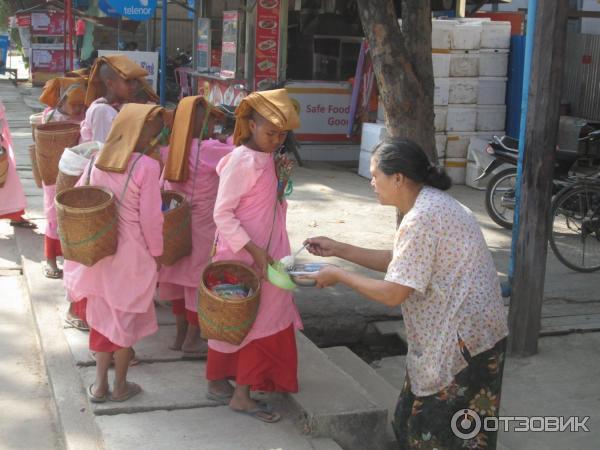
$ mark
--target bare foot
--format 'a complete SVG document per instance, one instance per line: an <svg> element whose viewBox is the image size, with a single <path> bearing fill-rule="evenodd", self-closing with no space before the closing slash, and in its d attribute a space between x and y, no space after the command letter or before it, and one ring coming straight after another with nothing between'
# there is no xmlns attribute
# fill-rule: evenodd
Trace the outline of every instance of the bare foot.
<svg viewBox="0 0 600 450"><path fill-rule="evenodd" d="M185 340L187 333L188 328L188 324L186 320L184 315L176 315L176 330L177 330L175 339L173 343L168 348L172 350L178 351L182 351L182 346Z"/></svg>
<svg viewBox="0 0 600 450"><path fill-rule="evenodd" d="M208 381L208 392L216 395L220 397L229 397L233 396L234 390L233 386L231 384L228 380L220 380L216 381Z"/></svg>
<svg viewBox="0 0 600 450"><path fill-rule="evenodd" d="M208 347L207 341L201 338L200 333L199 327L191 325L188 325L187 332L185 339L182 345L181 349L184 353L199 354L206 354Z"/></svg>

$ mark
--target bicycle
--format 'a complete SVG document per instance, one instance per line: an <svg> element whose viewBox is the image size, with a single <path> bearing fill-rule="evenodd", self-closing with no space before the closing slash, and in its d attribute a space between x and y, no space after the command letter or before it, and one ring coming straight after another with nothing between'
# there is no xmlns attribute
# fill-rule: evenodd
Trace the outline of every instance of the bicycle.
<svg viewBox="0 0 600 450"><path fill-rule="evenodd" d="M600 172L593 176L572 178L571 183L557 194L552 202L552 229L550 237L550 245L554 253L561 263L573 270L588 273L600 270Z"/></svg>

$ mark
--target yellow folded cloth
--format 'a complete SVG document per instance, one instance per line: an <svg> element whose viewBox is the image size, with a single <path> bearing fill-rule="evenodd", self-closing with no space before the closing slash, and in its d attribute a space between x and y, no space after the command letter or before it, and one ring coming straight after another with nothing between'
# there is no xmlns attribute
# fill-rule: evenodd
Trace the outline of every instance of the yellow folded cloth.
<svg viewBox="0 0 600 450"><path fill-rule="evenodd" d="M279 89L267 91L255 92L244 98L236 110L236 124L233 137L235 145L240 145L249 139L251 134L249 126L249 121L254 110L267 120L282 130L289 131L300 127L300 119L288 94L285 89Z"/></svg>
<svg viewBox="0 0 600 450"><path fill-rule="evenodd" d="M56 77L46 82L39 98L39 101L51 107L57 107L61 99L66 102L72 105L79 105L83 104L85 100L86 86L85 80L81 78L65 77Z"/></svg>
<svg viewBox="0 0 600 450"><path fill-rule="evenodd" d="M95 166L104 171L123 173L127 168L131 155L135 150L142 131L146 122L151 121L159 115L164 115L165 111L163 108L157 105L149 105L129 103L124 105L113 121L111 129L106 142L101 151L96 161Z"/></svg>
<svg viewBox="0 0 600 450"><path fill-rule="evenodd" d="M189 96L182 99L179 103L175 113L174 123L171 133L169 145L169 151L165 168L165 174L164 178L169 181L178 182L186 181L189 176L188 156L191 143L194 138L200 136L193 136L197 115L201 115L200 119L204 124L206 114L223 119L224 115L221 111L216 109L202 96ZM209 136L202 136L203 139Z"/></svg>

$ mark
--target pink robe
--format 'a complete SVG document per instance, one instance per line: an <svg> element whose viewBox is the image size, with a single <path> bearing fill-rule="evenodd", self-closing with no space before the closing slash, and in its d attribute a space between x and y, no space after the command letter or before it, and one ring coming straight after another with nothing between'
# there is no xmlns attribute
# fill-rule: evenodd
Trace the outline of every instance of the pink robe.
<svg viewBox="0 0 600 450"><path fill-rule="evenodd" d="M114 119L118 113L117 109L106 103L106 99L100 98L90 104L90 105L86 112L84 120L81 122L80 143L84 143L92 141L98 141L102 143L106 142L109 133Z"/></svg>
<svg viewBox="0 0 600 450"><path fill-rule="evenodd" d="M17 172L15 155L14 155L12 138L5 115L5 108L1 100L0 103L0 127L3 144L7 151L9 164L7 178L3 187L0 188L0 217L6 215L24 210L26 206L26 200L22 185Z"/></svg>
<svg viewBox="0 0 600 450"><path fill-rule="evenodd" d="M66 261L64 269L64 283L74 302L87 297L87 320L90 326L105 336L112 342L123 347L130 347L144 337L156 332L157 324L153 300L157 279L157 267L154 257L162 255L163 246L162 231L163 221L159 184L160 170L158 162L147 156L142 156L135 166L124 197L120 198L133 163L140 155L134 152L126 172L122 174L92 169L90 184L109 188L115 195L119 204L119 239L117 253L104 258L90 268L71 261ZM78 184L83 184L84 176Z"/></svg>
<svg viewBox="0 0 600 450"><path fill-rule="evenodd" d="M217 140L204 140L199 147L199 139L194 139L191 144L188 160L190 170L188 180L182 183L165 181L164 190L173 190L183 194L191 205L192 253L171 266L162 266L159 276L161 297L165 300L176 300L182 298L180 293L182 287L185 300L185 308L190 311L197 311L197 290L201 274L210 257L216 229L213 218L213 213L219 182L219 178L216 172L216 168L221 158L230 153L234 147L232 143L222 143Z"/></svg>
<svg viewBox="0 0 600 450"><path fill-rule="evenodd" d="M287 203L277 201L277 178L272 154L258 152L241 145L221 160L217 167L217 172L220 177L218 192L214 213L214 218L217 228L217 251L214 260L238 260L250 265L254 265L253 258L243 247L250 241L263 248L268 248L269 255L276 261L290 254L290 246L286 228L286 217ZM300 316L290 291L279 289L264 279L261 282L261 299L257 318L250 331L239 347L218 340L209 340L209 348L224 353L233 353L253 340L270 336L287 328L291 325L298 329L302 327Z"/></svg>

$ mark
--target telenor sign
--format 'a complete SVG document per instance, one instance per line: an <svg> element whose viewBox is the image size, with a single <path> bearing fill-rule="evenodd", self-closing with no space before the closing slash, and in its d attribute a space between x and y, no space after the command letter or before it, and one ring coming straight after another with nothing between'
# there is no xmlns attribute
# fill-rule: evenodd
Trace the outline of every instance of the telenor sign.
<svg viewBox="0 0 600 450"><path fill-rule="evenodd" d="M141 21L149 19L153 17L156 6L156 0L108 0L108 3L121 15L133 20Z"/></svg>

